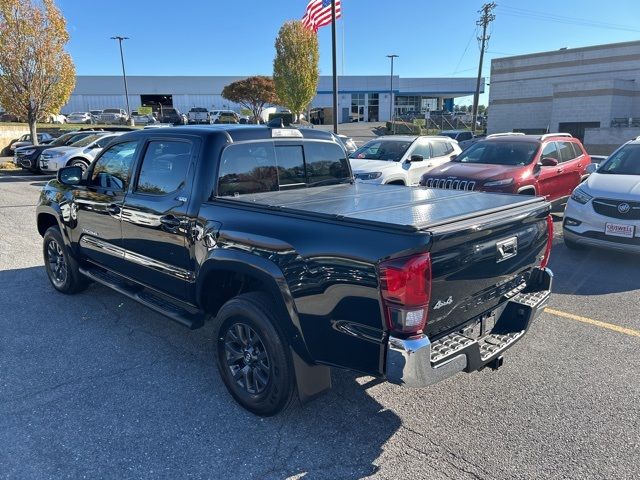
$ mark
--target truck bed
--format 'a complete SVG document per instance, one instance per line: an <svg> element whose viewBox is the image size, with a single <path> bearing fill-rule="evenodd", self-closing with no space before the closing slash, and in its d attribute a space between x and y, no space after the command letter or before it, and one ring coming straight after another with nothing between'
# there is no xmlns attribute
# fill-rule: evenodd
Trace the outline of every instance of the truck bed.
<svg viewBox="0 0 640 480"><path fill-rule="evenodd" d="M544 203L544 199L529 196L487 193L389 185L384 186L356 183L252 194L224 198L261 207L295 213L349 221L377 226L390 227L410 232L428 229L454 222L511 209L529 204Z"/></svg>

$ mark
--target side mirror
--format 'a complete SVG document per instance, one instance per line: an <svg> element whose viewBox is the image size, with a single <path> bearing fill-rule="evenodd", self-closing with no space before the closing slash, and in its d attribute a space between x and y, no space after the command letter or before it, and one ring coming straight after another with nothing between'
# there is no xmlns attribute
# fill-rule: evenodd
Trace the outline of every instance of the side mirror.
<svg viewBox="0 0 640 480"><path fill-rule="evenodd" d="M590 163L590 164L586 166L585 172L590 175L590 174L595 173L598 169L599 168L599 164L595 163Z"/></svg>
<svg viewBox="0 0 640 480"><path fill-rule="evenodd" d="M553 167L558 165L558 160L552 158L546 157L541 159L540 164L541 166L548 167Z"/></svg>
<svg viewBox="0 0 640 480"><path fill-rule="evenodd" d="M57 180L64 185L71 186L76 186L82 184L82 179L83 171L80 166L67 166L69 167L64 167L58 170L57 175Z"/></svg>
<svg viewBox="0 0 640 480"><path fill-rule="evenodd" d="M450 161L454 161L458 156L457 154L453 154L449 157L450 159Z"/></svg>
<svg viewBox="0 0 640 480"><path fill-rule="evenodd" d="M412 162L422 162L424 159L425 158L421 155L417 155L417 154L411 156L409 161Z"/></svg>

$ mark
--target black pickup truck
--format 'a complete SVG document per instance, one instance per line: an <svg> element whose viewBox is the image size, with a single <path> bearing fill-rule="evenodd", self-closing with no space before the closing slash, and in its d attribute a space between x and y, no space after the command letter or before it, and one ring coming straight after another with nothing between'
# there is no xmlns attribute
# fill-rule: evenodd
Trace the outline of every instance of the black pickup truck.
<svg viewBox="0 0 640 480"><path fill-rule="evenodd" d="M458 372L500 367L504 352L525 334L532 320L548 300L553 275L547 268L553 234L549 203L537 197L355 183L344 150L329 133L315 130L270 128L265 126L207 126L143 130L118 136L96 159L84 175L78 167L65 167L43 188L37 210L37 227L42 236L45 267L53 287L63 293L76 293L93 281L101 283L192 329L214 321L218 370L231 395L244 407L259 415L273 415L287 406L296 393L303 402L331 387L330 367L346 368L414 387L427 386Z"/></svg>

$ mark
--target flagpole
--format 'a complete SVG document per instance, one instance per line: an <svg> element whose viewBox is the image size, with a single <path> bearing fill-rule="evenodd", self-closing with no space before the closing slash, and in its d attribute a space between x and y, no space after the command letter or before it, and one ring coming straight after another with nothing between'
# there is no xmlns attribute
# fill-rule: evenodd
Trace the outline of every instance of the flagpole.
<svg viewBox="0 0 640 480"><path fill-rule="evenodd" d="M334 134L338 134L338 116L337 111L338 107L337 96L337 77L336 54L336 11L335 0L331 0L332 29L332 57L333 79L333 111L332 115L333 127Z"/></svg>

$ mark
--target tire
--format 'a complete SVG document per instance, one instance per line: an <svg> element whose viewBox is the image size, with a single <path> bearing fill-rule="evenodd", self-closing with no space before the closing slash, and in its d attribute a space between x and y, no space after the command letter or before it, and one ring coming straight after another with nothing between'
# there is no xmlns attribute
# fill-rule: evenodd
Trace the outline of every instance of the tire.
<svg viewBox="0 0 640 480"><path fill-rule="evenodd" d="M88 168L90 166L84 160L77 158L75 159L71 159L68 164L70 166L80 166L82 169L84 174Z"/></svg>
<svg viewBox="0 0 640 480"><path fill-rule="evenodd" d="M278 319L274 313L276 309L268 295L257 291L240 295L230 300L222 306L216 318L218 325L216 336L216 354L218 369L223 381L229 392L239 404L254 414L261 416L272 416L284 410L291 404L295 390L295 374L287 340L278 327Z"/></svg>
<svg viewBox="0 0 640 480"><path fill-rule="evenodd" d="M66 294L74 294L86 289L89 284L89 280L80 273L78 263L64 243L60 230L57 226L51 226L45 233L43 240L43 253L46 272L49 279L53 287L60 292Z"/></svg>
<svg viewBox="0 0 640 480"><path fill-rule="evenodd" d="M573 241L563 237L563 240L566 247L571 250L584 250L585 248L584 246L577 243Z"/></svg>

